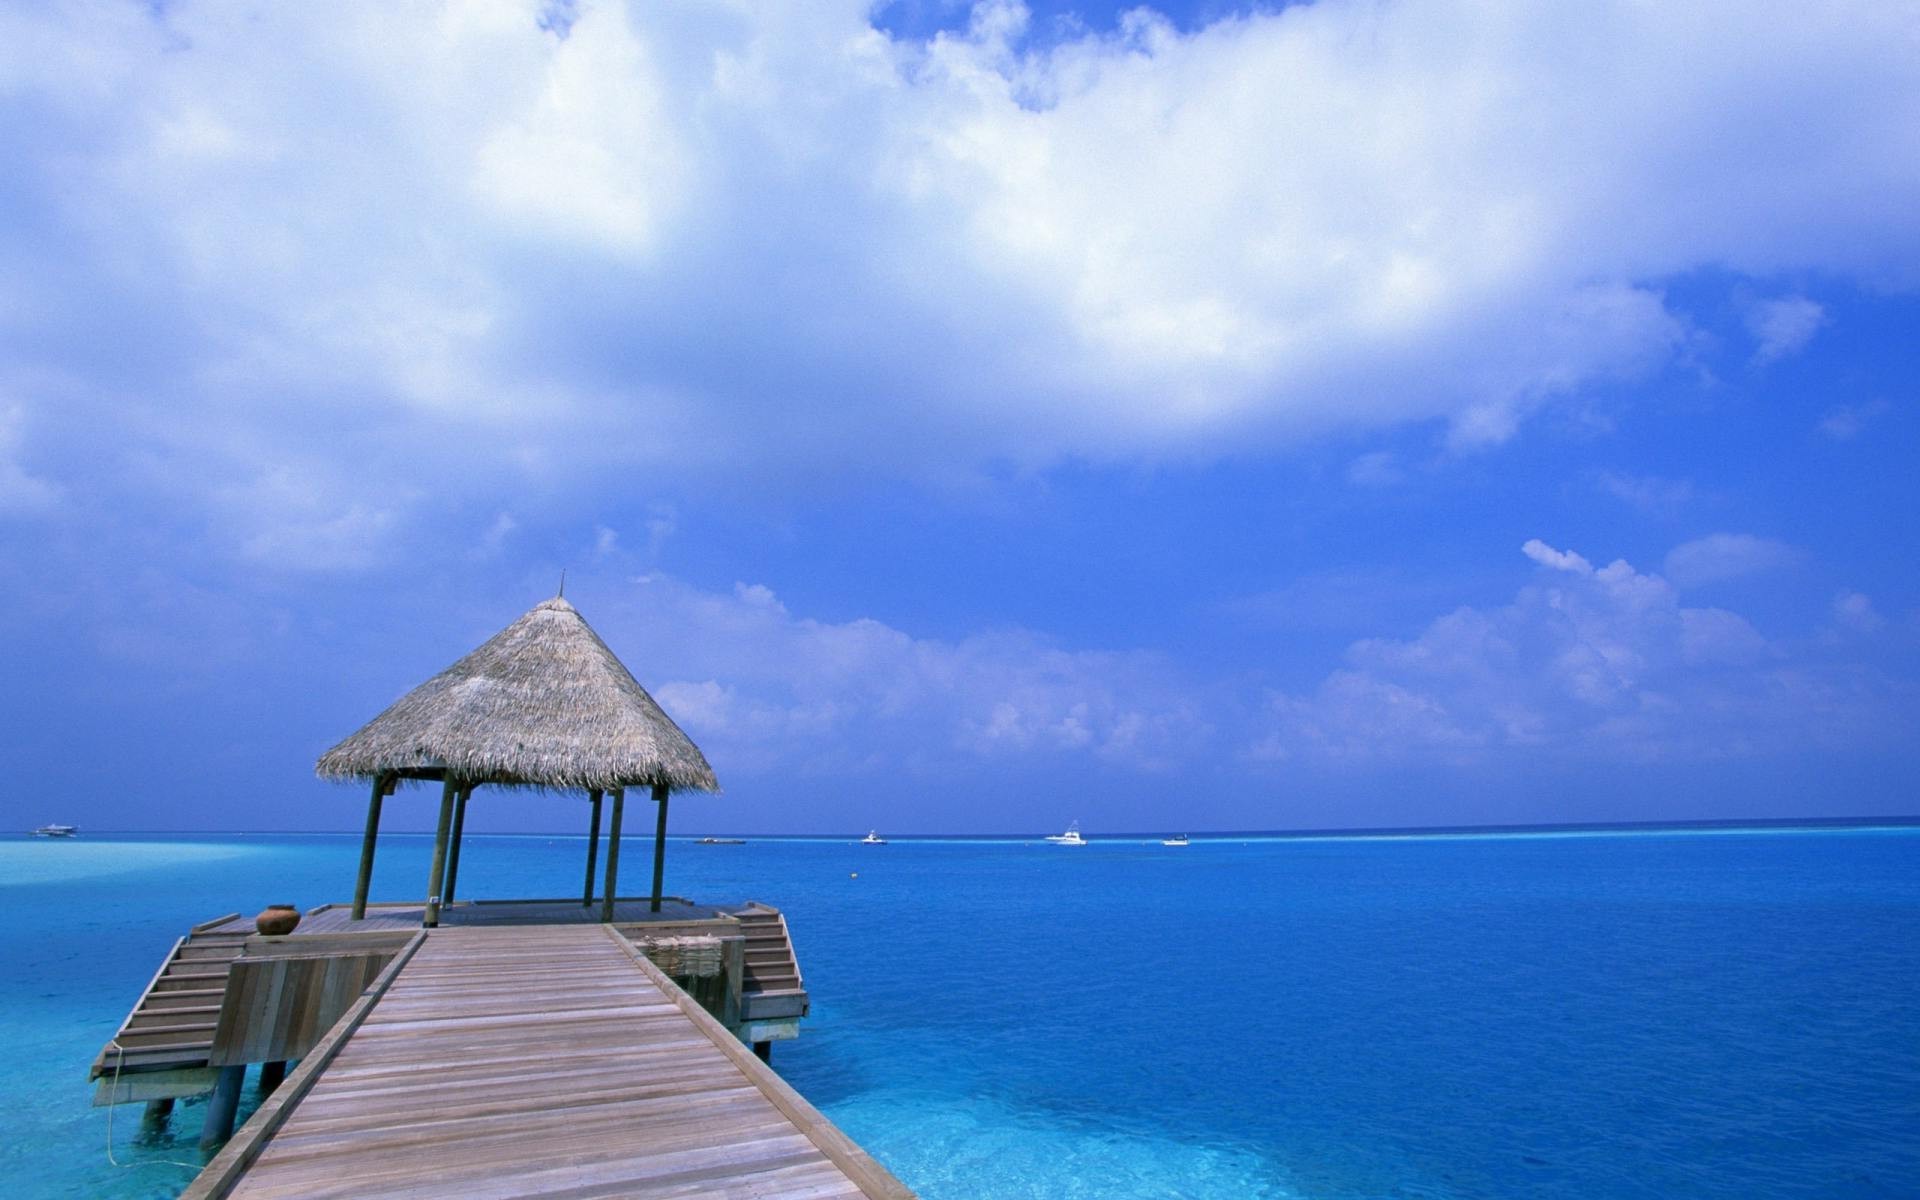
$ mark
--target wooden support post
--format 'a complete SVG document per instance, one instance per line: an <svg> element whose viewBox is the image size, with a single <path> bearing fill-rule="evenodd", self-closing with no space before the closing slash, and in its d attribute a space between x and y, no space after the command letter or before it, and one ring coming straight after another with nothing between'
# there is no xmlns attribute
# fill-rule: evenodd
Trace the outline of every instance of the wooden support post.
<svg viewBox="0 0 1920 1200"><path fill-rule="evenodd" d="M439 915L440 893L457 787L455 781L449 776L444 781L438 824L431 861L428 886L429 890L423 909L423 927L430 928L437 927Z"/></svg>
<svg viewBox="0 0 1920 1200"><path fill-rule="evenodd" d="M394 782L390 776L378 775L374 779L363 839L359 869L351 914L351 920L363 920L367 904L383 799Z"/></svg>
<svg viewBox="0 0 1920 1200"><path fill-rule="evenodd" d="M261 1064L258 1079L258 1090L263 1094L269 1094L283 1082L287 1072L287 1063L283 1061L269 1061Z"/></svg>
<svg viewBox="0 0 1920 1200"><path fill-rule="evenodd" d="M607 923L613 921L617 889L618 862L622 832L624 800L624 788L613 788L612 793L612 810L607 849L605 891L602 904L601 921Z"/></svg>
<svg viewBox="0 0 1920 1200"><path fill-rule="evenodd" d="M742 1015L744 976L744 955L745 939L741 936L733 936L723 939L725 993L721 1022L734 1034L738 1034Z"/></svg>
<svg viewBox="0 0 1920 1200"><path fill-rule="evenodd" d="M174 1106L174 1099L169 1096L148 1101L144 1107L142 1123L142 1133L148 1135L157 1135L166 1128Z"/></svg>
<svg viewBox="0 0 1920 1200"><path fill-rule="evenodd" d="M199 1145L202 1150L212 1150L226 1141L232 1134L246 1068L241 1064L221 1068L212 1091L207 1102Z"/></svg>
<svg viewBox="0 0 1920 1200"><path fill-rule="evenodd" d="M760 1060L770 1065L771 1061L771 1041L759 1041L752 1044L753 1051Z"/></svg>
<svg viewBox="0 0 1920 1200"><path fill-rule="evenodd" d="M601 823L603 793L601 789L590 789L589 796L591 808L591 825L583 895L583 907L590 907L594 896L594 888Z"/></svg>
<svg viewBox="0 0 1920 1200"><path fill-rule="evenodd" d="M655 835L652 886L650 905L650 912L661 912L663 888L665 839L668 819L668 787L664 784L655 784L652 789L652 795L658 807Z"/></svg>
<svg viewBox="0 0 1920 1200"><path fill-rule="evenodd" d="M469 786L464 786L460 790L457 798L444 886L441 891L443 905L451 905L455 898L455 886L460 859L466 808L473 789Z"/></svg>

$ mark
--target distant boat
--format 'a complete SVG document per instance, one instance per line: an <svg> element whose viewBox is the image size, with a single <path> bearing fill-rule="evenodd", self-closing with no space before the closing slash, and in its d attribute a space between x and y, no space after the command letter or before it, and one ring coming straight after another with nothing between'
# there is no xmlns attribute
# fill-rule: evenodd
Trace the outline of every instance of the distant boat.
<svg viewBox="0 0 1920 1200"><path fill-rule="evenodd" d="M744 845L746 839L713 837L709 836L698 839L696 844L707 845Z"/></svg>
<svg viewBox="0 0 1920 1200"><path fill-rule="evenodd" d="M1084 845L1088 843L1081 835L1078 822L1074 820L1062 834L1046 836L1044 840L1050 843L1065 845Z"/></svg>
<svg viewBox="0 0 1920 1200"><path fill-rule="evenodd" d="M1163 839L1161 843L1163 846L1176 847L1188 846L1190 842L1188 835L1182 834L1169 838Z"/></svg>
<svg viewBox="0 0 1920 1200"><path fill-rule="evenodd" d="M867 845L883 845L887 844L886 839L880 837L876 831L870 830L868 834L860 841L860 844Z"/></svg>
<svg viewBox="0 0 1920 1200"><path fill-rule="evenodd" d="M50 838L70 838L76 835L78 831L77 826L60 824L46 824L31 831L31 836Z"/></svg>

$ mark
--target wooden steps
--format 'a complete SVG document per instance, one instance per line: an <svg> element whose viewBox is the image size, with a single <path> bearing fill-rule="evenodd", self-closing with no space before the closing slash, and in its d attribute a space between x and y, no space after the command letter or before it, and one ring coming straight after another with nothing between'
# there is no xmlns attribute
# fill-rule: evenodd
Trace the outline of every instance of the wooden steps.
<svg viewBox="0 0 1920 1200"><path fill-rule="evenodd" d="M88 1078L97 1080L108 1074L206 1068L230 963L242 953L249 931L241 931L192 933L177 941L115 1035L94 1060Z"/></svg>
<svg viewBox="0 0 1920 1200"><path fill-rule="evenodd" d="M778 911L759 904L751 904L734 913L745 939L741 1004L741 1017L759 1032L749 1035L759 1040L781 1023L791 1031L793 1022L807 1014L810 1005L784 917ZM771 1036L792 1036L792 1032L775 1033Z"/></svg>
<svg viewBox="0 0 1920 1200"><path fill-rule="evenodd" d="M172 1010L191 1009L206 1006L217 1012L224 992L224 987L191 988L187 986L153 991L148 994L146 1009L151 1010Z"/></svg>
<svg viewBox="0 0 1920 1200"><path fill-rule="evenodd" d="M747 993L802 990L803 985L786 923L779 911L753 906L735 914L745 938L744 967L744 989Z"/></svg>

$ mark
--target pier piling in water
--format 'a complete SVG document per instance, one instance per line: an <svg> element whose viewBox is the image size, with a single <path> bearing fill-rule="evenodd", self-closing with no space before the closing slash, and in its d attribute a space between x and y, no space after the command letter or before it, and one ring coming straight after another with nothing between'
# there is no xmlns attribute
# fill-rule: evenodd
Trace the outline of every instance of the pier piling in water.
<svg viewBox="0 0 1920 1200"><path fill-rule="evenodd" d="M245 1074L244 1064L221 1068L205 1109L199 1145L202 1150L211 1150L219 1147L231 1137Z"/></svg>

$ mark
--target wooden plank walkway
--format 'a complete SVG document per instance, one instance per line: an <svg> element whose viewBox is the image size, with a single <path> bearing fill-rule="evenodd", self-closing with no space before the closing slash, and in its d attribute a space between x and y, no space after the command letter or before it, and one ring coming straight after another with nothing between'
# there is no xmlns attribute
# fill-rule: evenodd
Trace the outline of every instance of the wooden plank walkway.
<svg viewBox="0 0 1920 1200"><path fill-rule="evenodd" d="M401 1197L762 1197L766 1198L911 1197L909 1193L607 928L587 925L433 930L335 1052L262 1143L229 1146L231 1187L201 1188L204 1194L252 1198Z"/></svg>

